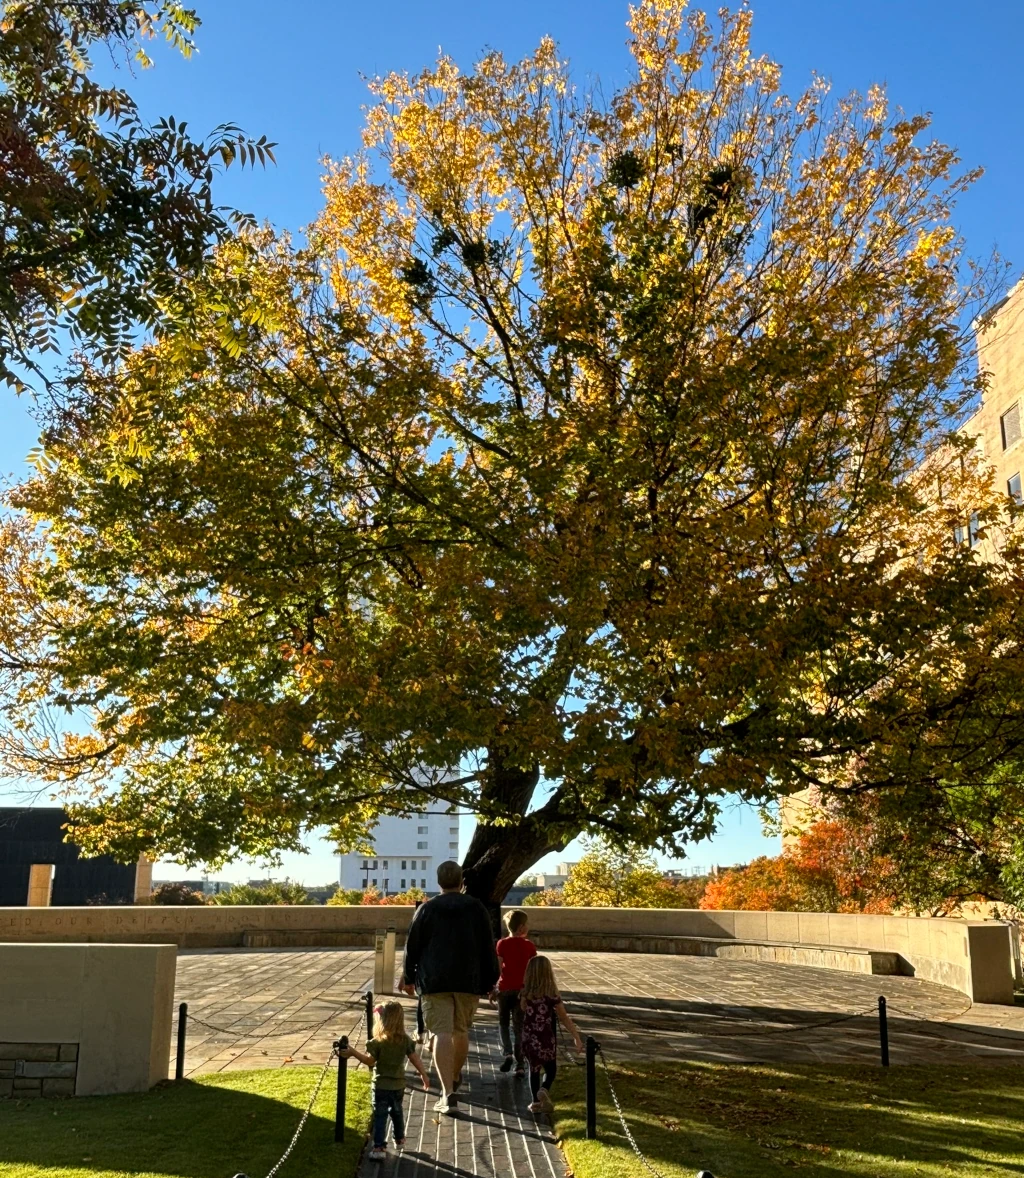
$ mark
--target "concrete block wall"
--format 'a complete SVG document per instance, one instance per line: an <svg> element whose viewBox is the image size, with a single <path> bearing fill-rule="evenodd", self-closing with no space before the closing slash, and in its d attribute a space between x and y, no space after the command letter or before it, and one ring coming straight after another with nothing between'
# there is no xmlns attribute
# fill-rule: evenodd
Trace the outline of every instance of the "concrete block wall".
<svg viewBox="0 0 1024 1178"><path fill-rule="evenodd" d="M7 944L0 944L0 1088L9 1078L13 1095L30 1089L23 1081L40 1081L38 1095L57 1094L53 1082L73 1079L75 1095L144 1091L168 1076L177 950L174 945ZM6 1076L7 1060L15 1063L12 1075Z"/></svg>

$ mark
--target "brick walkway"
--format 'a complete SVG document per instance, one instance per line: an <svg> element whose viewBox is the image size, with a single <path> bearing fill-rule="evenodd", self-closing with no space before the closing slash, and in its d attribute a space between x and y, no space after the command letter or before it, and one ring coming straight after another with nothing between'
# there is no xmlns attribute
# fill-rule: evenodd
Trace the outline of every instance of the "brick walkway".
<svg viewBox="0 0 1024 1178"><path fill-rule="evenodd" d="M562 993L583 1034L596 1036L609 1058L688 1058L734 1062L874 1062L878 1060L877 998L883 993L890 1005L891 1063L1024 1063L1024 1007L971 1006L961 993L913 978L862 976L795 966L658 955L551 952ZM370 950L319 950L185 951L179 955L176 1001L188 1001L190 1015L215 1025L216 1032L190 1021L186 1074L323 1063L338 1035L348 1034L360 1045L366 1033L361 996L371 984L373 962ZM362 1178L563 1178L566 1169L548 1126L528 1114L529 1084L498 1072L496 1013L484 1002L475 1028L465 1078L462 1111L455 1119L433 1113L438 1084L429 1095L410 1087L406 1100L408 1151L400 1158L392 1152L386 1164L363 1163ZM406 1000L408 1029L414 1030L414 1003ZM866 1017L845 1019L859 1010L872 1012Z"/></svg>
<svg viewBox="0 0 1024 1178"><path fill-rule="evenodd" d="M497 1037L488 1020L472 1032L470 1053L459 1092L459 1113L452 1118L432 1111L440 1091L435 1074L430 1094L410 1080L405 1100L407 1144L400 1156L390 1140L386 1163L371 1162L364 1154L358 1178L434 1178L441 1175L458 1178L566 1178L566 1165L549 1122L528 1112L530 1082L496 1070L502 1059L495 1051Z"/></svg>

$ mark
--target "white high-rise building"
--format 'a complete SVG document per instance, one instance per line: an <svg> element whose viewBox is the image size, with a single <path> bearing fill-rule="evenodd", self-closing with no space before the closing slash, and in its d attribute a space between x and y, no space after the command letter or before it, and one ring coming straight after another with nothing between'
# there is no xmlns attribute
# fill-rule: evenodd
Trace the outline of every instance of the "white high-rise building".
<svg viewBox="0 0 1024 1178"><path fill-rule="evenodd" d="M448 860L458 860L459 842L459 814L435 810L403 817L386 816L379 819L373 833L374 852L369 856L350 854L340 856L339 882L341 890L375 888L383 894L399 893L415 887L432 894L438 891L436 872L439 863Z"/></svg>

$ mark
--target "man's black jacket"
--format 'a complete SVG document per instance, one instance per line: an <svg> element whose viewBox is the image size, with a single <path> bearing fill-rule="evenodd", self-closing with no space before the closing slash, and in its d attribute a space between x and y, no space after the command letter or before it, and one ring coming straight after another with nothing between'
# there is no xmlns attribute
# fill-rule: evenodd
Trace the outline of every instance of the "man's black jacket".
<svg viewBox="0 0 1024 1178"><path fill-rule="evenodd" d="M483 995L492 989L500 974L490 919L484 905L476 898L460 893L452 892L439 895L422 904L415 913L408 932L404 963L404 979L425 994L451 992Z"/></svg>

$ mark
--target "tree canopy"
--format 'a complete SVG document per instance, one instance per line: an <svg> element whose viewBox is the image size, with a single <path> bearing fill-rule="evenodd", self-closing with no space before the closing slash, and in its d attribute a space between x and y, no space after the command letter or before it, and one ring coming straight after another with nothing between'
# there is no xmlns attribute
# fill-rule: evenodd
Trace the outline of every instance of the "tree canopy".
<svg viewBox="0 0 1024 1178"><path fill-rule="evenodd" d="M709 880L699 903L703 909L890 913L899 903L893 876L897 866L866 838L863 824L858 825L822 816L801 833L797 841L777 857L760 857L742 867L725 870Z"/></svg>
<svg viewBox="0 0 1024 1178"><path fill-rule="evenodd" d="M1024 792L1019 757L1000 765L987 781L928 791L917 787L888 794L822 798L817 819L801 837L800 846L807 846L806 859L848 878L859 876L861 889L878 897L888 897L892 906L933 914L959 913L966 902L989 902L1024 909ZM842 871L842 862L855 871Z"/></svg>
<svg viewBox="0 0 1024 1178"><path fill-rule="evenodd" d="M15 587L32 606L0 625L18 686L13 761L82 791L75 836L96 849L210 861L298 846L305 829L328 823L342 846L358 846L375 815L439 804L466 807L480 817L464 866L470 890L495 904L525 868L582 832L675 853L713 831L723 795L758 800L802 788L932 792L981 779L1022 743L1020 561L1012 527L998 566L953 543L953 523L968 502L986 527L1005 510L948 424L978 389L963 323L980 290L964 265L949 211L967 182L954 151L927 138L928 119L891 111L879 89L833 101L820 80L794 100L783 94L779 66L751 53L746 9L712 24L678 0L642 0L630 17L633 78L608 101L578 89L550 40L521 63L491 52L467 75L445 58L423 74L376 80L363 153L328 167L323 211L301 249L265 230L228 240L189 285L191 329L137 348L114 370L86 366L47 413L45 462L10 498L24 520L9 526ZM89 734L33 730L40 700L90 718Z"/></svg>
<svg viewBox="0 0 1024 1178"><path fill-rule="evenodd" d="M273 159L272 143L250 140L237 127L225 123L201 141L192 138L185 124L168 117L149 126L124 88L99 84L93 76L89 53L98 47L143 66L149 65L144 42L159 34L188 57L199 20L192 10L172 1L147 6L137 0L4 0L0 7L0 266L0 378L20 389L25 387L17 369L36 369L40 352L55 349L57 328L67 327L73 339L96 345L109 355L125 348L136 326L152 327L182 317L178 279L201 265L211 243L229 234L232 214L214 204L212 186L215 170L237 159L243 164Z"/></svg>
<svg viewBox="0 0 1024 1178"><path fill-rule="evenodd" d="M662 879L662 874L649 853L630 848L619 849L603 844L589 845L584 854L575 866L562 890L564 905L576 906L653 907L652 898Z"/></svg>
<svg viewBox="0 0 1024 1178"><path fill-rule="evenodd" d="M671 908L696 907L705 887L705 878L699 877L676 879L666 878L650 852L631 846L617 846L604 840L587 841L583 856L573 867L565 884L560 888L532 892L524 901L527 905L589 907Z"/></svg>
<svg viewBox="0 0 1024 1178"><path fill-rule="evenodd" d="M234 885L211 896L209 902L215 905L307 905L315 903L309 897L306 887L298 882L287 879L283 881L269 881Z"/></svg>

